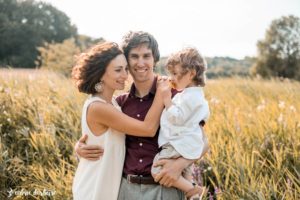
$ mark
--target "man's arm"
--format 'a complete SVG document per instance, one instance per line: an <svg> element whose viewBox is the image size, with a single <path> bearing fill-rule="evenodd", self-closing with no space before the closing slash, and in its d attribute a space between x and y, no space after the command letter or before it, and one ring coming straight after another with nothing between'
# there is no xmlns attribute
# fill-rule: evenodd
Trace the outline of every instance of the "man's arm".
<svg viewBox="0 0 300 200"><path fill-rule="evenodd" d="M172 186L174 182L176 182L181 175L184 168L185 168L197 160L198 159L192 160L186 159L182 157L175 159L163 159L158 161L153 165L156 166L162 166L162 170L155 176L155 181L161 183L159 184L163 185L167 187L171 187Z"/></svg>
<svg viewBox="0 0 300 200"><path fill-rule="evenodd" d="M81 158L81 157L91 161L94 161L99 160L100 156L102 156L104 151L103 148L98 145L88 145L87 146L86 141L88 137L85 133L76 143L75 146L75 152L78 157Z"/></svg>
<svg viewBox="0 0 300 200"><path fill-rule="evenodd" d="M160 173L155 176L155 181L167 187L171 187L175 181L179 180L178 179L182 174L183 169L185 168L199 159L200 159L208 152L209 148L208 142L205 133L203 129L203 127L205 124L204 120L199 123L203 134L204 146L203 151L199 158L197 159L186 159L182 157L175 159L164 159L160 160L155 163L154 162L154 166L162 166L162 171L161 169Z"/></svg>

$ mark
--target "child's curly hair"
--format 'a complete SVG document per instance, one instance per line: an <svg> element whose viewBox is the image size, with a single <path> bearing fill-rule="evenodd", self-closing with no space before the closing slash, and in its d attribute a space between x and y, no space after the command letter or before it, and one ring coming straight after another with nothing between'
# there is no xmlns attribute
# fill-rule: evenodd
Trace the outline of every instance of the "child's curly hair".
<svg viewBox="0 0 300 200"><path fill-rule="evenodd" d="M198 52L196 48L194 48L188 47L174 54L173 54L168 58L166 66L168 70L172 72L174 67L175 66L179 64L182 67L181 76L185 75L188 71L193 70L195 70L196 74L193 79L194 83L197 85L204 87L205 85L205 72L207 69L207 64L205 58Z"/></svg>

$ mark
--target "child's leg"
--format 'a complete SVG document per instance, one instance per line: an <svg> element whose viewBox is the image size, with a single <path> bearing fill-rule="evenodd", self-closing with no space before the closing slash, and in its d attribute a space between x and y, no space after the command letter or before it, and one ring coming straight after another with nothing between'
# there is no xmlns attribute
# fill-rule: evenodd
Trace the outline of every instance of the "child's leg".
<svg viewBox="0 0 300 200"><path fill-rule="evenodd" d="M182 176L180 176L178 180L174 183L173 184L172 186L175 187L180 190L184 191L186 193L189 191L194 188L194 186L191 181L190 181L186 179Z"/></svg>
<svg viewBox="0 0 300 200"><path fill-rule="evenodd" d="M192 198L193 199L201 199L201 197L205 192L205 187L200 187L200 186L195 184L194 182L192 173L193 169L193 165L191 165L184 169L182 174L183 174L173 186L181 190L183 190L188 198L188 199Z"/></svg>
<svg viewBox="0 0 300 200"><path fill-rule="evenodd" d="M180 177L173 185L173 187L177 188L183 191L184 191L185 195L186 195L187 199L195 199L199 200L202 199L202 195L206 192L206 188L205 187L201 187L198 185L193 184L193 183L186 179L182 176L180 176Z"/></svg>

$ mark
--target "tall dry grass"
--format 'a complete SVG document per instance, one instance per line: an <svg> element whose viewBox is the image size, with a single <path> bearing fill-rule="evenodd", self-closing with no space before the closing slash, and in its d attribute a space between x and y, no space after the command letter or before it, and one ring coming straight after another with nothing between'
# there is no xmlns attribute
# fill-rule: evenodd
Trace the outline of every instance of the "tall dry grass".
<svg viewBox="0 0 300 200"><path fill-rule="evenodd" d="M215 192L220 199L300 199L300 86L299 82L295 82L274 80L267 81L261 80L237 79L223 79L210 81L205 89L212 113L206 128L209 139L210 147L210 152L204 159L201 169L204 173L204 182L212 185L215 191L211 190L211 193Z"/></svg>
<svg viewBox="0 0 300 200"><path fill-rule="evenodd" d="M32 195L15 195L14 199L22 198L27 199L42 199L46 198L61 199L71 199L71 185L76 163L77 163L73 155L73 148L74 142L78 139L80 131L80 116L82 103L85 98L85 96L78 93L70 80L52 73L37 71L1 71L0 82L0 121L1 143L0 155L1 167L1 188L0 199L7 199L9 190L20 191L30 191ZM42 191L45 189L48 191L55 191L55 195L51 196L33 195L33 190Z"/></svg>
<svg viewBox="0 0 300 200"><path fill-rule="evenodd" d="M266 81L234 78L236 79L222 79L209 81L205 88L205 92L211 108L211 116L205 128L209 139L210 151L204 158L195 172L196 178L210 188L210 193L205 198L214 197L218 199L300 199L300 90L300 84L296 82L273 80ZM8 199L72 199L71 190L72 180L77 162L73 155L73 145L80 135L80 119L82 103L86 97L78 92L71 81L53 73L37 71L0 71L0 180L0 199L7 199L10 191L19 191ZM47 193L33 193L34 190L40 191L47 190ZM32 192L26 195L26 191Z"/></svg>

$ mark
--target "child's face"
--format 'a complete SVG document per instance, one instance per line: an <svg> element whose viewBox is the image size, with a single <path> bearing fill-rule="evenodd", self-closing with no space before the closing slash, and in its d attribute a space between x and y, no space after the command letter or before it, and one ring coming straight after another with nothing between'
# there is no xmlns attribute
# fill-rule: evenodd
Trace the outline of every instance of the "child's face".
<svg viewBox="0 0 300 200"><path fill-rule="evenodd" d="M178 90L182 90L187 87L192 86L194 85L192 80L194 75L192 71L188 70L189 71L185 74L182 74L182 68L180 64L177 64L169 71L170 75L170 81L173 86Z"/></svg>

